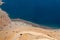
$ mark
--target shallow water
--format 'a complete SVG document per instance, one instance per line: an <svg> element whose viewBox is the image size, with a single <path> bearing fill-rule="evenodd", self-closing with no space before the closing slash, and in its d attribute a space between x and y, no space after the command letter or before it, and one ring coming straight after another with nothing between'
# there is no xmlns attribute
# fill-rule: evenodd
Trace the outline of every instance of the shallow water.
<svg viewBox="0 0 60 40"><path fill-rule="evenodd" d="M2 5L2 9L6 11L10 16L12 18L19 18L33 22L41 25L45 25L53 28L60 28L60 1L58 0L2 0L6 3Z"/></svg>

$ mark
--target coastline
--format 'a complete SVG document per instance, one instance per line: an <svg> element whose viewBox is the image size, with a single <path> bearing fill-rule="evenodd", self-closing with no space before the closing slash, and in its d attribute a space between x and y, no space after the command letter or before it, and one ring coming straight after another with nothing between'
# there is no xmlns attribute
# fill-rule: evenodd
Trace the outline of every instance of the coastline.
<svg viewBox="0 0 60 40"><path fill-rule="evenodd" d="M32 26L41 28L45 29L49 29L60 30L57 28L55 29L51 27L43 25L41 25L28 21L18 18L19 19L11 19L12 21L23 22L27 24L32 25Z"/></svg>

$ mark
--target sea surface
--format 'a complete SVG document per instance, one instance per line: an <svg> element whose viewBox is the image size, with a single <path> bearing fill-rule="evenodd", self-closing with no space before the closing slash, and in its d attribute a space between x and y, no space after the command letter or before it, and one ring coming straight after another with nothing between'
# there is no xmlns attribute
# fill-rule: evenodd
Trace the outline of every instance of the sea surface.
<svg viewBox="0 0 60 40"><path fill-rule="evenodd" d="M57 28L55 29L60 28L60 0L3 0L3 2L6 2L0 7L9 14L10 18L18 18L22 19L33 22L34 23L38 23L36 24L48 26L53 28Z"/></svg>

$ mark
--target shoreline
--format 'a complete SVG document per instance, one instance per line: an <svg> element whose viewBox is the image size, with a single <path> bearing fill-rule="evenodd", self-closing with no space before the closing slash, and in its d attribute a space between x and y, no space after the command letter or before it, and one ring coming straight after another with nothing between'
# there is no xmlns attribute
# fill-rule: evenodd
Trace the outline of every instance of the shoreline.
<svg viewBox="0 0 60 40"><path fill-rule="evenodd" d="M21 19L11 19L12 21L23 22L30 25L41 28L46 29L59 29L57 28L53 28L49 26L43 25L39 25L39 24L28 21Z"/></svg>

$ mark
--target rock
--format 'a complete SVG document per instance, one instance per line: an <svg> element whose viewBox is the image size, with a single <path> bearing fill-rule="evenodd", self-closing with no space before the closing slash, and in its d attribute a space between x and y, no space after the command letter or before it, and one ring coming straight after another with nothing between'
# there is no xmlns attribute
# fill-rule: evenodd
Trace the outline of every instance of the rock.
<svg viewBox="0 0 60 40"><path fill-rule="evenodd" d="M8 24L12 23L11 22L10 18L9 18L7 13L1 9L0 10L0 28L8 26Z"/></svg>

